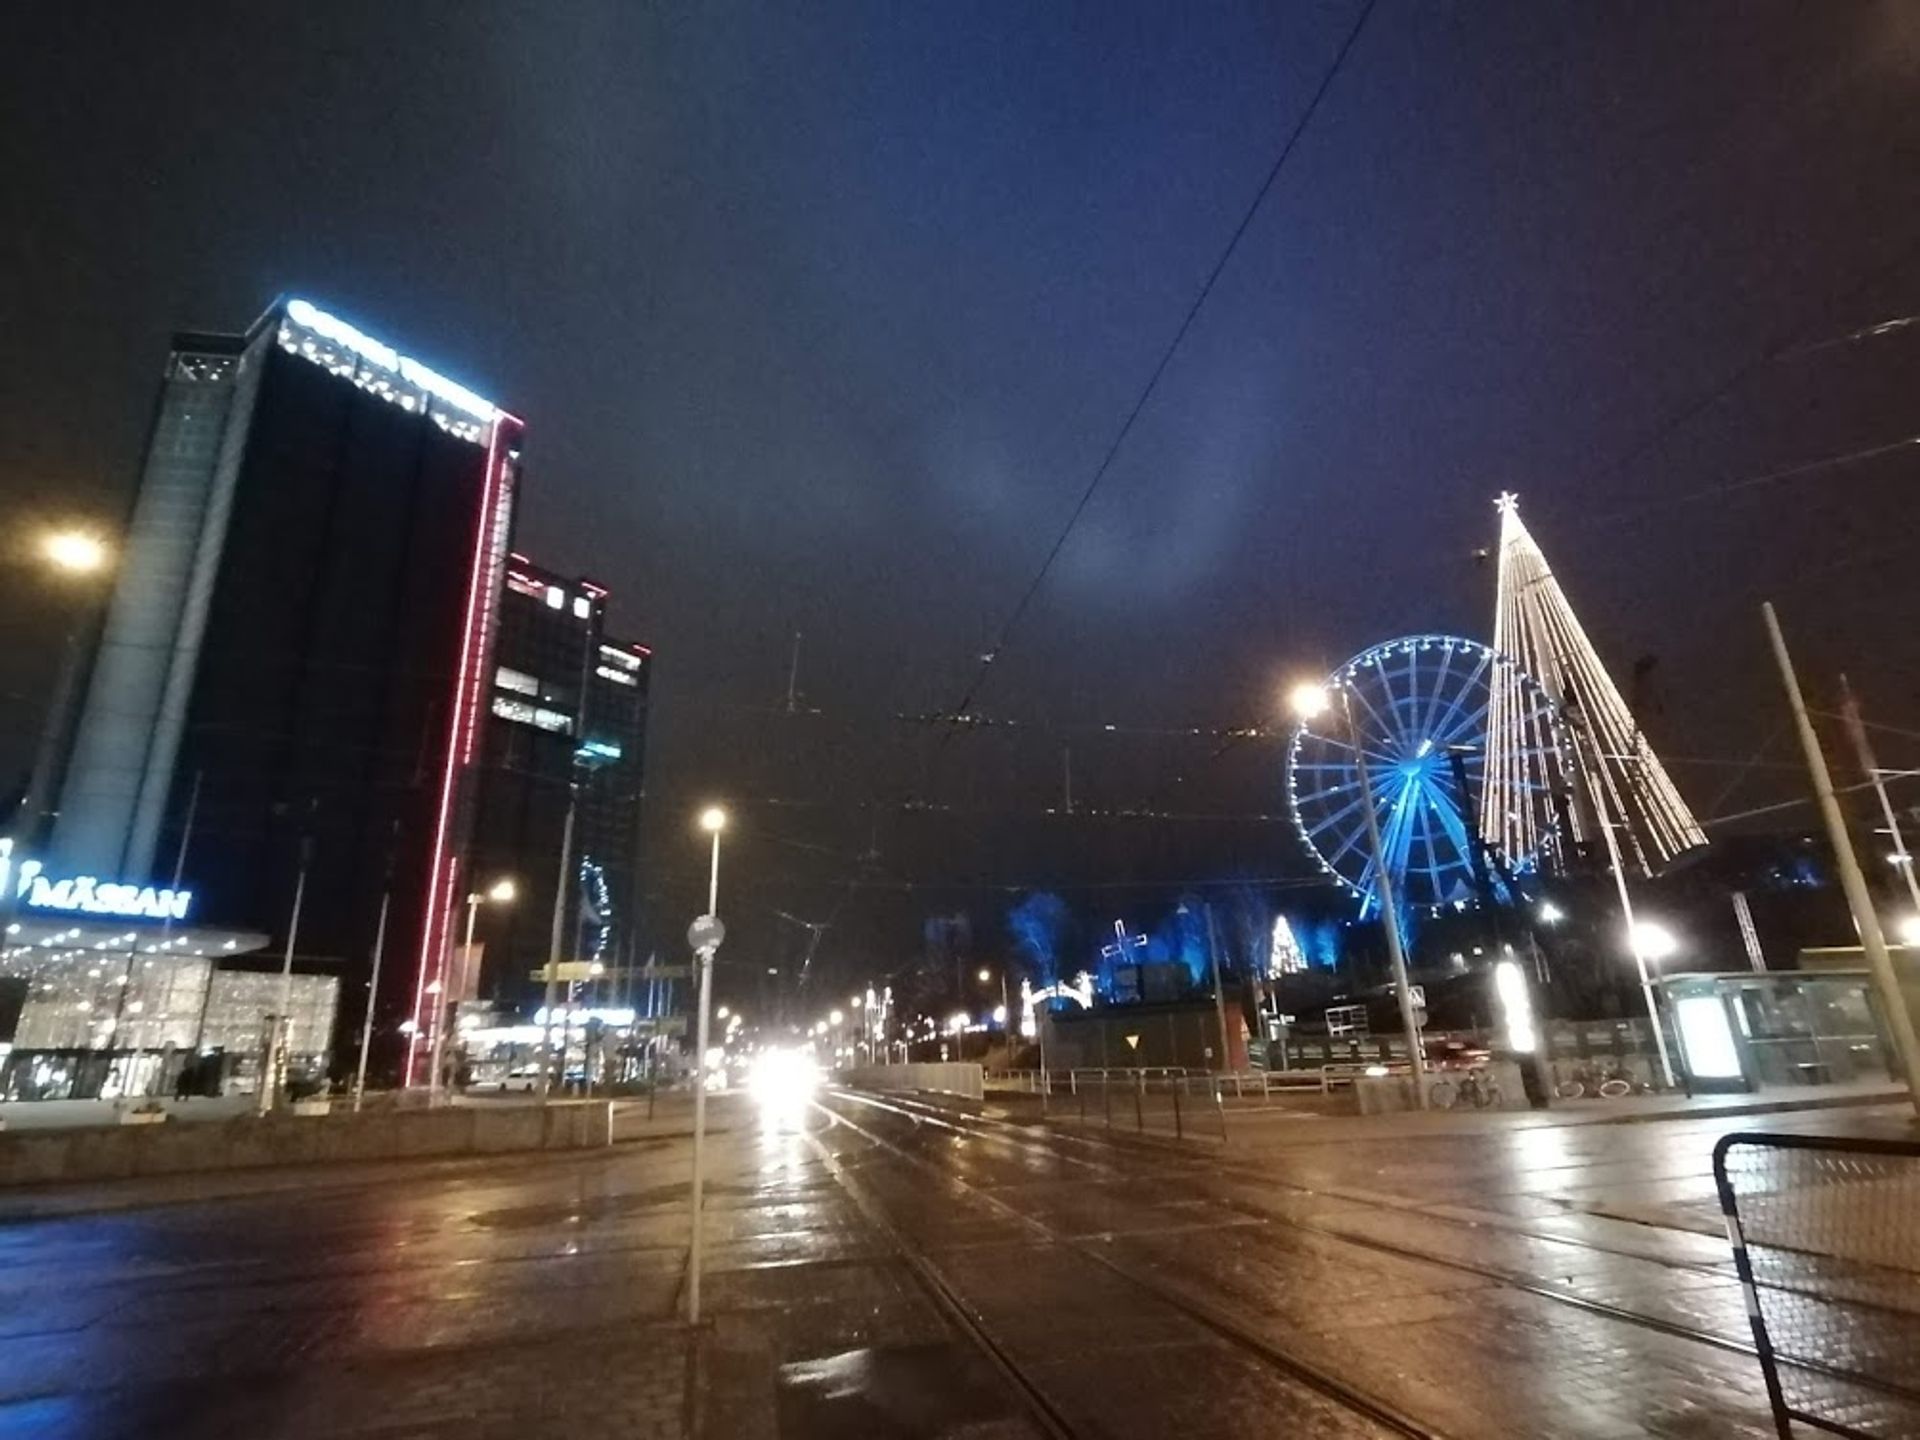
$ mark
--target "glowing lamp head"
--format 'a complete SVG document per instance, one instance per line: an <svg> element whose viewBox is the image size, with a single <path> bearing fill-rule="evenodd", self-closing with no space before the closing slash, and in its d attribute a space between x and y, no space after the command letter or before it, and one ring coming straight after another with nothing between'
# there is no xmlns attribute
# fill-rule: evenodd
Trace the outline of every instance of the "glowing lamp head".
<svg viewBox="0 0 1920 1440"><path fill-rule="evenodd" d="M1908 915L1901 918L1896 927L1897 942L1903 946L1920 947L1920 915Z"/></svg>
<svg viewBox="0 0 1920 1440"><path fill-rule="evenodd" d="M988 982L991 978L991 973L988 968L982 967L977 973L978 980L982 983Z"/></svg>
<svg viewBox="0 0 1920 1440"><path fill-rule="evenodd" d="M1556 924L1565 919L1565 912L1551 901L1543 901L1538 907L1536 913L1539 920L1544 924L1551 925Z"/></svg>
<svg viewBox="0 0 1920 1440"><path fill-rule="evenodd" d="M497 903L509 903L517 897L517 887L515 881L509 878L504 878L495 882L485 893L488 900Z"/></svg>
<svg viewBox="0 0 1920 1440"><path fill-rule="evenodd" d="M1635 923L1630 933L1630 940L1635 953L1650 961L1659 962L1668 959L1680 949L1679 941L1672 931L1657 922L1641 921Z"/></svg>
<svg viewBox="0 0 1920 1440"><path fill-rule="evenodd" d="M1294 686L1288 696L1288 705L1293 714L1303 722L1309 722L1325 714L1332 706L1332 693L1326 685L1315 682L1306 682Z"/></svg>
<svg viewBox="0 0 1920 1440"><path fill-rule="evenodd" d="M840 1025L844 1022L844 1015L842 1011L838 1009L834 1009L830 1013L828 1018L831 1025L836 1027Z"/></svg>
<svg viewBox="0 0 1920 1440"><path fill-rule="evenodd" d="M43 552L46 558L56 569L73 574L88 574L99 570L105 565L107 556L106 548L98 539L79 531L63 531L48 535L43 542Z"/></svg>
<svg viewBox="0 0 1920 1440"><path fill-rule="evenodd" d="M705 833L717 834L726 828L728 820L727 812L721 807L716 805L705 808L699 816L699 826Z"/></svg>

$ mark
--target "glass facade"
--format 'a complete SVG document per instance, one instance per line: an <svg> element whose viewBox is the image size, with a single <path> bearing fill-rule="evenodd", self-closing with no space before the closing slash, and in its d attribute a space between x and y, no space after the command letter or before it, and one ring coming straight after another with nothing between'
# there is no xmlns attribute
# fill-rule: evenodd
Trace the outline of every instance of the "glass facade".
<svg viewBox="0 0 1920 1440"><path fill-rule="evenodd" d="M647 649L610 640L604 631L606 591L589 581L561 576L517 555L510 557L500 607L496 661L477 800L470 872L481 885L498 876L512 876L520 892L511 906L482 908L476 930L484 945L481 994L491 1000L526 1004L544 989L535 976L548 957L559 861L570 787L580 787L572 859L563 902L562 959L598 960L613 969L626 962L632 941L650 663Z"/></svg>
<svg viewBox="0 0 1920 1440"><path fill-rule="evenodd" d="M212 957L155 952L162 942L141 934L130 947L72 950L18 945L0 953L0 983L18 997L9 1035L0 1035L0 1099L54 1099L153 1093L171 1084L186 1056L217 1051L249 1066L262 1047L266 1016L281 1007L283 981L279 973L219 969ZM332 975L295 974L288 992L291 1012L291 1052L297 1066L318 1067L327 1053L338 1004L340 980Z"/></svg>

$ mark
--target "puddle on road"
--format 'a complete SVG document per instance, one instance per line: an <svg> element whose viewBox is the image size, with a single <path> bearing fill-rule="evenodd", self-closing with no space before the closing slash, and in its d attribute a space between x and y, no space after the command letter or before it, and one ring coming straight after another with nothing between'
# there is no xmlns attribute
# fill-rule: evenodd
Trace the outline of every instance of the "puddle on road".
<svg viewBox="0 0 1920 1440"><path fill-rule="evenodd" d="M631 1192L576 1200L560 1200L537 1205L510 1207L477 1212L468 1218L469 1225L490 1229L534 1228L559 1224L580 1224L631 1217L651 1209L689 1203L690 1182L680 1181ZM716 1198L759 1194L753 1186L710 1183L704 1188L709 1204Z"/></svg>
<svg viewBox="0 0 1920 1440"><path fill-rule="evenodd" d="M779 1434L786 1440L833 1440L858 1435L864 1440L925 1440L956 1432L969 1424L1003 1417L1008 1413L1005 1392L974 1352L943 1343L860 1349L780 1367L777 1391Z"/></svg>

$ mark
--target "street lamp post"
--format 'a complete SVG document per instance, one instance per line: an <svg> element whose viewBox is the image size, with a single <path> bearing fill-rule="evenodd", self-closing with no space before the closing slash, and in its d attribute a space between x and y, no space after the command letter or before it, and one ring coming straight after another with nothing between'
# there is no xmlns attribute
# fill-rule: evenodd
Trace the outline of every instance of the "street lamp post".
<svg viewBox="0 0 1920 1440"><path fill-rule="evenodd" d="M1346 690L1339 686L1306 685L1296 688L1291 697L1294 710L1304 724L1329 711L1337 694L1346 737L1356 761L1362 808L1375 871L1377 896L1386 930L1398 1004L1411 1067L1417 1109L1428 1109L1425 1066L1391 880L1382 842L1365 753L1356 731Z"/></svg>
<svg viewBox="0 0 1920 1440"><path fill-rule="evenodd" d="M557 1001L558 971L563 940L565 911L571 878L573 844L580 791L579 778L576 772L570 779L568 804L563 825L558 877L550 926L548 959L544 977L542 1018L540 1095L543 1103L548 1099L552 1086L554 1063L552 1044L553 1016ZM564 1049L560 1066L564 1076Z"/></svg>
<svg viewBox="0 0 1920 1440"><path fill-rule="evenodd" d="M21 809L23 843L30 846L39 840L56 803L53 775L73 717L79 683L83 638L92 611L89 603L69 623L63 639L59 666ZM61 531L44 536L40 547L43 560L52 571L80 582L106 568L110 558L103 543L81 531Z"/></svg>
<svg viewBox="0 0 1920 1440"><path fill-rule="evenodd" d="M459 984L451 987L446 983L453 967L443 963L440 988L435 997L433 1042L431 1048L430 1105L438 1105L444 1084L443 1075L446 1032L453 1014L454 990L464 991L467 965L471 965L477 914L482 902L509 903L516 897L517 889L513 879L500 879L484 892L470 892L466 897L467 912Z"/></svg>
<svg viewBox="0 0 1920 1440"><path fill-rule="evenodd" d="M709 1024L712 970L715 953L725 934L717 913L718 882L721 836L729 817L720 806L708 806L699 817L700 827L712 837L707 911L693 922L687 938L698 956L699 970L694 1078L694 1121L688 1286L688 1323L698 1324L700 1320L706 1095L706 1058L710 1035Z"/></svg>

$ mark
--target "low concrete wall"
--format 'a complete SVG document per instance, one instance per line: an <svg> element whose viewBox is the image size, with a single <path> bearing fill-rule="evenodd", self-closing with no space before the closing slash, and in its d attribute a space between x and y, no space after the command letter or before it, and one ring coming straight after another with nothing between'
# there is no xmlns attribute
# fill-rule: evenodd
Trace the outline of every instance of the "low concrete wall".
<svg viewBox="0 0 1920 1440"><path fill-rule="evenodd" d="M612 1143L611 1103L594 1101L536 1105L376 1111L303 1117L279 1114L214 1122L151 1124L0 1134L0 1186L77 1182L279 1165L330 1164L410 1158L589 1148Z"/></svg>
<svg viewBox="0 0 1920 1440"><path fill-rule="evenodd" d="M1416 1108L1412 1077L1405 1075L1371 1076L1354 1076L1353 1089L1360 1115L1402 1112ZM1501 1110L1526 1110L1530 1107L1519 1065L1506 1061L1490 1061L1485 1068L1488 1077L1500 1092ZM1455 1072L1429 1070L1427 1078L1429 1089L1441 1078L1458 1079ZM1457 1108L1468 1111L1476 1108L1463 1101Z"/></svg>
<svg viewBox="0 0 1920 1440"><path fill-rule="evenodd" d="M937 1062L857 1067L835 1071L836 1078L852 1087L875 1090L915 1090L955 1094L978 1101L984 1097L983 1067L978 1063Z"/></svg>

